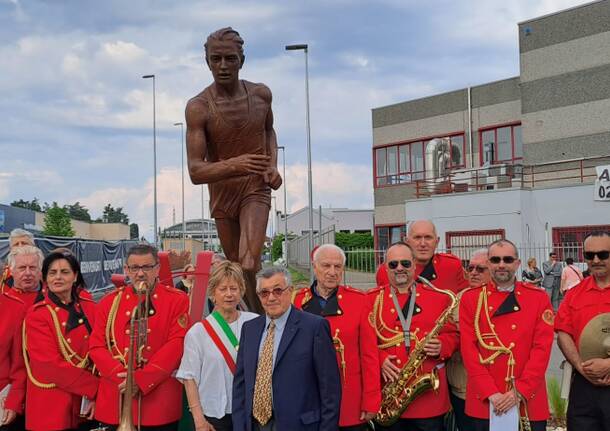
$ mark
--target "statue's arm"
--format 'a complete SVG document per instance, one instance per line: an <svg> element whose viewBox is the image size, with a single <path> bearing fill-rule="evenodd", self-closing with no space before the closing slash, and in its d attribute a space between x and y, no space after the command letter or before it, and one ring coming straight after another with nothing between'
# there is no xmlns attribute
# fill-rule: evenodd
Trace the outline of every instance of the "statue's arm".
<svg viewBox="0 0 610 431"><path fill-rule="evenodd" d="M270 163L269 170L265 177L265 179L270 186L276 191L282 184L282 179L277 169L277 137L273 126L274 120L271 103L272 101L272 96L271 92L267 87L263 87L263 98L269 103L269 109L265 121L265 130L267 153L270 157Z"/></svg>
<svg viewBox="0 0 610 431"><path fill-rule="evenodd" d="M231 177L252 174L263 175L268 169L270 157L268 155L246 154L233 158L216 162L206 161L207 150L206 123L208 115L207 104L199 98L194 98L189 101L186 108L186 121L187 125L186 140L188 168L191 181L195 184L213 183Z"/></svg>

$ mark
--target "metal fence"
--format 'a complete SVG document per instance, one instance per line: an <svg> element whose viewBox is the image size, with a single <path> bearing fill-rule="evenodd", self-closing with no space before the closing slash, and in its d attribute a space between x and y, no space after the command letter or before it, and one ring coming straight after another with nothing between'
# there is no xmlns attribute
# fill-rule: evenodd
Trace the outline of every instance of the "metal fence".
<svg viewBox="0 0 610 431"><path fill-rule="evenodd" d="M365 289L375 286L375 275L377 268L384 260L385 250L363 249L344 249L346 256L345 283ZM533 257L536 261L536 266L542 270L542 264L549 259L549 254L553 252L557 253L559 261L565 262L565 258L572 258L576 266L584 271L588 268L582 256L582 244L570 243L551 245L529 243L517 245L518 250L521 261L521 265L517 273L517 278L521 279L522 271L528 267L527 261ZM455 246L448 250L439 250L439 252L449 252L459 257L464 267L468 265L471 256L473 252L482 248L486 248L488 244L472 244L461 246Z"/></svg>
<svg viewBox="0 0 610 431"><path fill-rule="evenodd" d="M288 241L288 245L289 265L305 269L309 268L310 262L309 239L310 237L308 232L308 234L300 236L292 240ZM335 244L335 227L332 226L318 233L314 233L313 242L314 246L325 244Z"/></svg>

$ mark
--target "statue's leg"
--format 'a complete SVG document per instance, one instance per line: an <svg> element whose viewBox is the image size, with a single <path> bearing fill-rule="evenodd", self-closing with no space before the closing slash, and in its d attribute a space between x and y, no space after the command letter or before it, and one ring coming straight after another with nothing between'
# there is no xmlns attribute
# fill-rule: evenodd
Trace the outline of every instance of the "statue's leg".
<svg viewBox="0 0 610 431"><path fill-rule="evenodd" d="M219 238L225 255L227 259L233 262L239 262L239 250L240 230L239 221L227 218L216 218L215 222Z"/></svg>
<svg viewBox="0 0 610 431"><path fill-rule="evenodd" d="M240 222L239 261L242 266L246 280L246 299L251 311L262 313L262 307L255 291L256 287L255 274L261 267L261 256L266 235L266 231L269 212L269 207L267 203L253 201L245 203L240 212Z"/></svg>

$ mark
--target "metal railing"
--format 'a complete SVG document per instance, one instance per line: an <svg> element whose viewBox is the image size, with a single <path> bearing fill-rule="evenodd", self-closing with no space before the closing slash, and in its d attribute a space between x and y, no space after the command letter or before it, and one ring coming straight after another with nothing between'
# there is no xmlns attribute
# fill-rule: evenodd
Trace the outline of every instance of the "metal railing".
<svg viewBox="0 0 610 431"><path fill-rule="evenodd" d="M448 176L433 178L428 178L415 181L415 198L424 198L432 195L514 188L531 188L554 185L556 186L578 184L593 183L596 177L595 167L601 164L610 163L610 156L597 156L528 165L516 163L497 164L470 169L463 169L451 172Z"/></svg>
<svg viewBox="0 0 610 431"><path fill-rule="evenodd" d="M375 286L375 276L378 266L384 262L385 250L363 249L344 249L346 255L345 282L347 284L366 289ZM582 253L582 244L576 243L550 244L542 244L528 243L517 245L518 250L521 261L521 265L516 274L520 281L522 272L528 267L527 261L531 258L536 259L536 265L542 272L542 263L548 260L551 252L557 253L559 261L564 262L568 258L572 258L575 265L583 271L587 269ZM486 248L488 244L473 244L465 246L455 246L448 250L438 250L438 252L448 252L460 258L463 266L467 266L473 252L482 248Z"/></svg>
<svg viewBox="0 0 610 431"><path fill-rule="evenodd" d="M304 269L308 269L310 265L309 240L309 233L288 241L288 245L289 265L298 267ZM313 240L314 246L325 244L335 244L335 229L334 225L326 229L325 229L318 233L314 233Z"/></svg>

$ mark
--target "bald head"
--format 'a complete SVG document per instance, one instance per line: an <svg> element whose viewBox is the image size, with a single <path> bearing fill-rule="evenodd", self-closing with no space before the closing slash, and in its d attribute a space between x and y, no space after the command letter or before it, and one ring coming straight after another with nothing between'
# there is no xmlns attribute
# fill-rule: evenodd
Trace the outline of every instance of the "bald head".
<svg viewBox="0 0 610 431"><path fill-rule="evenodd" d="M435 225L429 220L417 220L410 223L408 231L407 242L410 245L414 252L414 258L416 263L422 265L426 265L432 258L436 250L438 243L438 237Z"/></svg>

